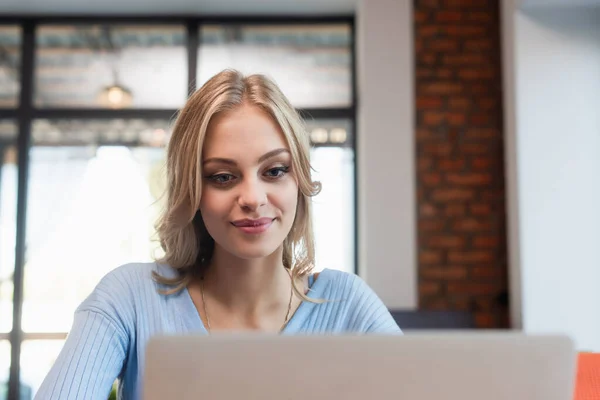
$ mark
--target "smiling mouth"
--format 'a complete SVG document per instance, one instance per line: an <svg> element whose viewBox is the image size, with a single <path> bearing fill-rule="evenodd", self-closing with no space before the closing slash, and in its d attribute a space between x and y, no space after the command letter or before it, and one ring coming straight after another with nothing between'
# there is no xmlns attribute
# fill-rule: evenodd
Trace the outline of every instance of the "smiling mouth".
<svg viewBox="0 0 600 400"><path fill-rule="evenodd" d="M260 218L262 219L252 220L247 219L235 221L231 222L232 225L237 228L242 232L248 234L259 234L267 231L275 220L275 218Z"/></svg>

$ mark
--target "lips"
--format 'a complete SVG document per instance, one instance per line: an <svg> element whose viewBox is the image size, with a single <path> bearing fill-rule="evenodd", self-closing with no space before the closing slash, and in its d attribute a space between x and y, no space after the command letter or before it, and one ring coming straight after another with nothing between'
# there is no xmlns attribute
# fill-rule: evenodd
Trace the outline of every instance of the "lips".
<svg viewBox="0 0 600 400"><path fill-rule="evenodd" d="M275 218L261 218L259 219L245 219L233 221L232 225L237 228L241 231L248 234L255 234L262 233L268 230L272 224Z"/></svg>

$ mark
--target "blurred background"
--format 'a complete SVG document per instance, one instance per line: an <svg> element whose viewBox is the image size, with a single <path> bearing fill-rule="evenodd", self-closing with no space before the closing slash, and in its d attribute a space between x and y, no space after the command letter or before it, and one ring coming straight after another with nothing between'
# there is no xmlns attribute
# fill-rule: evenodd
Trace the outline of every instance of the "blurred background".
<svg viewBox="0 0 600 400"><path fill-rule="evenodd" d="M405 331L424 329L512 329L535 333L570 333L580 350L600 351L600 104L600 0L267 0L250 2L238 0L107 1L88 4L71 0L4 0L0 6L0 357L0 400L19 390L21 399L31 399L61 349L76 308L106 273L127 261L150 261L161 252L154 233L154 222L163 203L165 150L175 116L189 94L225 67L270 75L303 115L310 133L315 178L323 183L323 192L313 200L317 250L316 270L331 268L358 274L379 294Z"/></svg>

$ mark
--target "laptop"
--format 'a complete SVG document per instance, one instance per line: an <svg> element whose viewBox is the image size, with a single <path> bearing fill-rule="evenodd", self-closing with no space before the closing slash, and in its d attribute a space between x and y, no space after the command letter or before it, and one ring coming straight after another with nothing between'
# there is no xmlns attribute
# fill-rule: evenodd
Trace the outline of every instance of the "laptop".
<svg viewBox="0 0 600 400"><path fill-rule="evenodd" d="M205 336L170 336L152 338L147 348L143 394L145 400L180 399L243 400L331 400L400 399L423 400L453 399L468 400L516 400L520 399L571 400L574 392L576 354L572 340L563 336L531 336L518 333L446 333L409 334L404 336L290 336L247 334L229 334Z"/></svg>

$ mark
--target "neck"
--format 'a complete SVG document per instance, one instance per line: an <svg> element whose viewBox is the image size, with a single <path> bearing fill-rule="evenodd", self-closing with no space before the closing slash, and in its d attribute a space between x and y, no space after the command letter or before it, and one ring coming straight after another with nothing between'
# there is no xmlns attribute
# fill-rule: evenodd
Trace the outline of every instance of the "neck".
<svg viewBox="0 0 600 400"><path fill-rule="evenodd" d="M216 245L211 262L204 276L204 284L206 292L210 293L210 297L217 301L226 309L242 313L248 316L253 316L271 312L287 305L289 301L291 286L290 276L283 266L282 257L282 247L267 257L249 260L238 258Z"/></svg>

